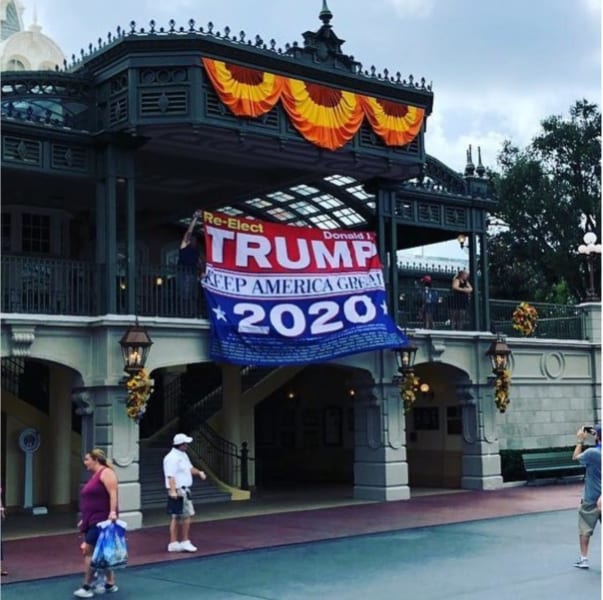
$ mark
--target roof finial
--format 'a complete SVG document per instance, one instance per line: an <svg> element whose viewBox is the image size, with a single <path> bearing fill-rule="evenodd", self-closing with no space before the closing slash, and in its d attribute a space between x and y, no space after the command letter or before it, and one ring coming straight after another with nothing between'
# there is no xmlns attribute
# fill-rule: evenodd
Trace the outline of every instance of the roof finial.
<svg viewBox="0 0 603 600"><path fill-rule="evenodd" d="M319 14L319 18L322 20L324 25L328 26L331 19L332 19L333 15L329 9L329 8L327 4L327 0L323 0L322 10Z"/></svg>
<svg viewBox="0 0 603 600"><path fill-rule="evenodd" d="M33 21L31 25L29 27L29 31L36 32L40 33L39 32L43 29L42 28L38 23L37 5L34 4L33 11Z"/></svg>
<svg viewBox="0 0 603 600"><path fill-rule="evenodd" d="M467 158L467 162L465 168L465 176L473 176L475 169L475 167L472 160L472 147L473 146L469 145L466 154Z"/></svg>
<svg viewBox="0 0 603 600"><path fill-rule="evenodd" d="M481 151L481 147L479 145L478 148L478 165L476 169L478 176L483 177L485 173L485 168L482 163Z"/></svg>

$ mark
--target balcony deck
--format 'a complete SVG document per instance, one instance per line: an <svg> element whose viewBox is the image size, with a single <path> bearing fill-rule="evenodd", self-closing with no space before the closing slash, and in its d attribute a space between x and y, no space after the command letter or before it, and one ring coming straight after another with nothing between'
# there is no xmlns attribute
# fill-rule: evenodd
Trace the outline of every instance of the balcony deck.
<svg viewBox="0 0 603 600"><path fill-rule="evenodd" d="M3 314L95 316L111 312L128 315L126 278L124 273L118 273L115 289L115 310L109 312L105 306L106 300L101 293L105 267L92 262L11 255L3 255L1 261L1 288L0 307ZM144 265L137 266L135 295L136 315L171 318L206 318L204 297L193 273L184 268L173 265ZM539 316L537 329L533 337L556 339L585 340L583 310L576 306L533 302ZM421 289L413 279L401 278L399 287L398 322L402 328L419 329L424 327L421 312ZM520 301L488 299L490 322L487 330L517 337L511 321L513 311ZM449 289L434 288L437 293L437 302L433 310L433 330L453 330L448 305ZM470 314L468 314L464 330L476 330Z"/></svg>

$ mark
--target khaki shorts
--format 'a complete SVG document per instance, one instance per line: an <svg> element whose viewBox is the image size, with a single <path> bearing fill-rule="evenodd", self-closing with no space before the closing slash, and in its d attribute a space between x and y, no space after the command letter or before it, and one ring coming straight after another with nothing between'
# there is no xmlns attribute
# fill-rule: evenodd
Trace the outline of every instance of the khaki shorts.
<svg viewBox="0 0 603 600"><path fill-rule="evenodd" d="M578 521L579 533L581 536L590 537L594 532L597 522L601 520L601 514L596 505L582 502L578 511Z"/></svg>
<svg viewBox="0 0 603 600"><path fill-rule="evenodd" d="M184 519L189 518L195 515L194 505L186 492L178 490L178 495L182 500L182 512L178 514L174 513L169 510L169 499L168 502L168 512L171 514L172 518L179 519Z"/></svg>

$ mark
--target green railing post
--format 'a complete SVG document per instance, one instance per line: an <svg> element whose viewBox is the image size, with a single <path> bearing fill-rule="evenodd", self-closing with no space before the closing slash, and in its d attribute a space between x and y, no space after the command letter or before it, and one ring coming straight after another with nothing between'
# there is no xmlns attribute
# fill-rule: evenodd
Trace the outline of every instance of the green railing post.
<svg viewBox="0 0 603 600"><path fill-rule="evenodd" d="M241 477L241 489L245 490L249 490L248 465L249 451L247 442L242 442L241 449L240 457Z"/></svg>

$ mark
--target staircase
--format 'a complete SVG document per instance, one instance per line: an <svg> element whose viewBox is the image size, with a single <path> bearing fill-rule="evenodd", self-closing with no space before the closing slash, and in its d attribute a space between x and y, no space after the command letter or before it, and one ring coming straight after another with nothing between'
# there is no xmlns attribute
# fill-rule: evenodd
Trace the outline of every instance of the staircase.
<svg viewBox="0 0 603 600"><path fill-rule="evenodd" d="M232 486L233 500L240 489L242 472L240 448L220 436L206 421L222 409L223 389L221 384L213 385L206 373L189 372L174 380L162 389L164 401L174 408L174 416L146 438L146 445L140 445L140 473L142 504L143 508L164 507L166 495L162 472L162 459L168 450L173 435L179 427L195 439L191 447L198 457L202 457L207 468L224 487ZM247 366L241 371L243 399L253 404L255 397L264 398L301 370L304 366L275 368ZM232 497L209 480L202 482L197 477L193 487L193 499L199 502L212 502L229 501ZM208 383L211 390L208 394L199 392L208 388Z"/></svg>
<svg viewBox="0 0 603 600"><path fill-rule="evenodd" d="M141 500L142 510L165 507L167 495L163 473L163 458L169 449L169 441L166 447L140 447L140 464ZM192 499L194 504L222 502L230 502L231 498L230 494L220 491L209 478L203 481L196 477L193 482L192 491Z"/></svg>

